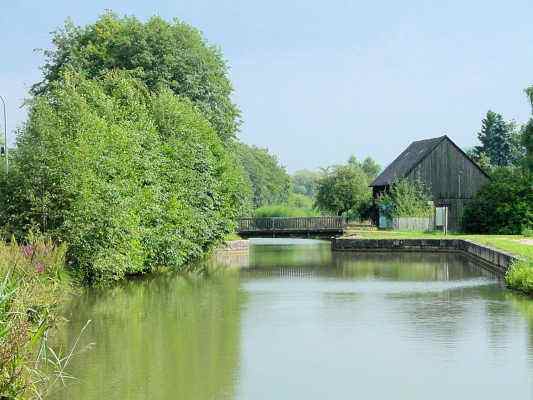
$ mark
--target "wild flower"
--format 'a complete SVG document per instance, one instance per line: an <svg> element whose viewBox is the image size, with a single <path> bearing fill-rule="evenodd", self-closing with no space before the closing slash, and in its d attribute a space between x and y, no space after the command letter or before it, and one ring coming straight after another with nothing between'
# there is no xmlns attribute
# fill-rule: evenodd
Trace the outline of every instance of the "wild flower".
<svg viewBox="0 0 533 400"><path fill-rule="evenodd" d="M33 246L31 245L22 245L21 248L22 252L25 257L32 257L34 253L35 250Z"/></svg>
<svg viewBox="0 0 533 400"><path fill-rule="evenodd" d="M35 266L35 271L38 273L43 273L45 269L45 267L43 263L41 262L37 262L37 264Z"/></svg>

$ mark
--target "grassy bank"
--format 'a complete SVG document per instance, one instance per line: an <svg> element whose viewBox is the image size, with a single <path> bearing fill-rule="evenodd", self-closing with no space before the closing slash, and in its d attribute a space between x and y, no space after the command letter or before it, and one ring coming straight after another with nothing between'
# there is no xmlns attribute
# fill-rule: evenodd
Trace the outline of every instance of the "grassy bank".
<svg viewBox="0 0 533 400"><path fill-rule="evenodd" d="M30 244L24 245L0 243L0 399L37 398L45 397L51 385L63 375L66 361L49 350L47 343L47 333L58 321L57 310L70 291L70 281L65 269L65 246L54 246L50 241L35 240Z"/></svg>
<svg viewBox="0 0 533 400"><path fill-rule="evenodd" d="M469 240L484 245L499 249L514 255L522 260L513 265L506 275L506 283L512 288L533 295L533 245L526 242L533 238L521 235L478 235L458 234L454 233L446 235L438 232L415 232L393 231L376 231L348 230L345 235L355 235L362 238L381 239L440 238L453 238Z"/></svg>

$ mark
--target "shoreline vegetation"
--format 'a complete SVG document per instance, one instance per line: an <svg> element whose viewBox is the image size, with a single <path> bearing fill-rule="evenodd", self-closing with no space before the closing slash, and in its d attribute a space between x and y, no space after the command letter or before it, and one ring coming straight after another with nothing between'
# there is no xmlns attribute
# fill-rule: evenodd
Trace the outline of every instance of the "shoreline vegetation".
<svg viewBox="0 0 533 400"><path fill-rule="evenodd" d="M9 244L0 242L0 361L1 365L0 390L0 397L8 399L25 398L44 398L59 379L68 379L66 369L69 358L55 352L47 346L48 332L56 327L60 320L59 311L61 306L74 291L74 286L65 264L66 245L55 246L50 240L32 238L27 244L19 245L14 239Z"/></svg>

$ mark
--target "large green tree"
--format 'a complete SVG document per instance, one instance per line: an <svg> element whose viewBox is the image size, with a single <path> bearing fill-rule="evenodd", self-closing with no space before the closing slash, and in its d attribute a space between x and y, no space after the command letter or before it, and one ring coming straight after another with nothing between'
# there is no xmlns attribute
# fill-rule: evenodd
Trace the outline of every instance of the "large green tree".
<svg viewBox="0 0 533 400"><path fill-rule="evenodd" d="M284 167L279 162L278 158L265 149L236 142L234 146L237 158L241 164L252 192L252 204L255 208L267 205L286 203L289 197L291 190L291 180Z"/></svg>
<svg viewBox="0 0 533 400"><path fill-rule="evenodd" d="M169 89L163 88L150 92L144 84L124 71L113 71L93 80L67 71L60 80L54 80L45 92L32 100L28 123L19 134L18 145L7 182L3 182L0 198L0 223L21 237L35 229L56 240L68 242L70 259L82 278L89 282L120 278L127 274L144 272L161 265L179 268L193 258L198 256L233 230L235 218L242 207L241 189L243 182L235 161L209 123L188 99L175 96Z"/></svg>
<svg viewBox="0 0 533 400"><path fill-rule="evenodd" d="M486 156L493 167L500 167L509 166L517 163L522 157L522 149L520 143L520 134L515 123L505 121L501 114L489 110L482 122L482 126L478 135L481 145L474 148L478 159L480 159Z"/></svg>
<svg viewBox="0 0 533 400"><path fill-rule="evenodd" d="M153 17L144 23L133 17L120 17L110 12L106 12L95 23L80 27L67 20L63 28L53 33L53 48L45 51L46 62L42 69L44 77L42 81L34 86L32 90L34 94L46 93L67 69L82 73L89 78L99 77L114 69L130 70L153 91L163 86L171 89L175 94L189 98L204 114L222 139L226 141L233 137L238 129L240 112L231 99L233 89L228 76L228 67L219 49L207 43L198 30L176 19L169 23L159 17Z"/></svg>
<svg viewBox="0 0 533 400"><path fill-rule="evenodd" d="M343 165L331 167L324 170L322 175L318 182L318 188L316 196L316 206L320 209L340 216L347 213L357 213L361 214L361 210L367 208L371 198L371 191L369 187L369 179L367 175L360 166L350 162L346 165Z"/></svg>

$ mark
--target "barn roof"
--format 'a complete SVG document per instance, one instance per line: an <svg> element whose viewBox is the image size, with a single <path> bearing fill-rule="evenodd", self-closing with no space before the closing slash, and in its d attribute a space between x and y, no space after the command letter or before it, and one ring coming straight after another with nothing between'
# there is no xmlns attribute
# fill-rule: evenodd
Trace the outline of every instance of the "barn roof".
<svg viewBox="0 0 533 400"><path fill-rule="evenodd" d="M396 179L404 177L429 154L444 140L448 137L446 136L442 136L435 138L422 140L413 142L372 182L369 186L385 186L391 184Z"/></svg>

